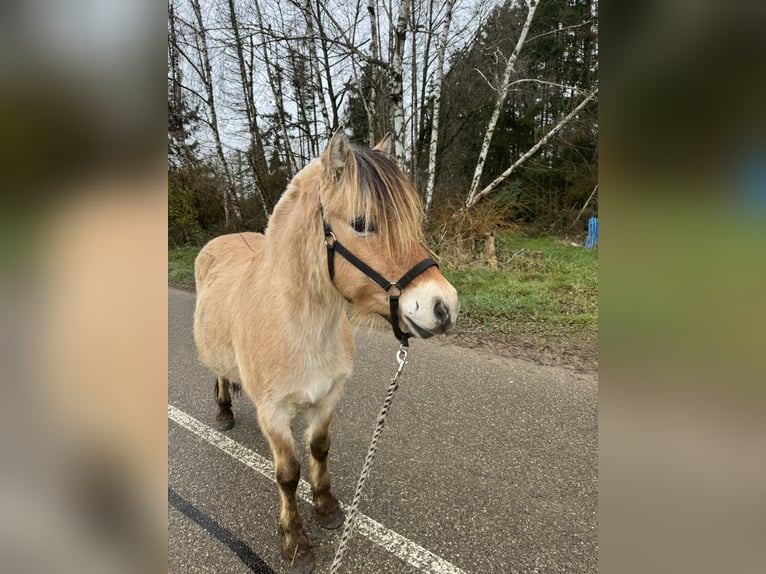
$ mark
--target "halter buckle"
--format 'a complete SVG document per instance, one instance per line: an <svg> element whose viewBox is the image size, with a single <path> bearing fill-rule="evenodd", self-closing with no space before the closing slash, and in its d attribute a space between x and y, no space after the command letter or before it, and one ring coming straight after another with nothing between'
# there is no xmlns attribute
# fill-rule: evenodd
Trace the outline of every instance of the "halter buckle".
<svg viewBox="0 0 766 574"><path fill-rule="evenodd" d="M328 248L332 248L334 247L336 242L337 242L337 238L336 237L332 231L328 231L325 236L325 244ZM329 241L331 237L332 241Z"/></svg>

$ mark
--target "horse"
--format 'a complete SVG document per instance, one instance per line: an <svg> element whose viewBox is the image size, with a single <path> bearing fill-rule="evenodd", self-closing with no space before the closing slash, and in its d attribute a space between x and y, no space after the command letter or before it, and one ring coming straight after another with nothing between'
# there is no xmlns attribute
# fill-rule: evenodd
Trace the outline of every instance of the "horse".
<svg viewBox="0 0 766 574"><path fill-rule="evenodd" d="M409 336L425 338L444 333L454 326L460 305L456 290L444 277L425 249L422 205L412 185L390 154L391 137L387 136L371 149L353 146L341 131L332 136L324 152L295 175L273 210L264 233L239 233L220 236L206 244L195 259L196 298L194 336L200 361L215 374L216 422L221 431L234 427L231 394L242 387L256 407L258 423L271 448L280 498L281 557L288 571L304 574L312 571L315 561L298 509L296 492L301 474L291 422L300 414L307 423L305 437L309 461L308 478L312 489L315 514L321 526L332 529L342 526L345 516L332 490L327 464L332 414L354 366L354 340L349 316L378 317L390 323L397 338L406 345Z"/></svg>

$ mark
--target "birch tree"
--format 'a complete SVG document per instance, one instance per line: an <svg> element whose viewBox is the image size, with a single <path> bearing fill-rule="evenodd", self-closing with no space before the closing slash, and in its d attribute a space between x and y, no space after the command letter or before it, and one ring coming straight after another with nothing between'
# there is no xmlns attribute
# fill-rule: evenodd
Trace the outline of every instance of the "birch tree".
<svg viewBox="0 0 766 574"><path fill-rule="evenodd" d="M295 158L290 141L287 125L285 108L283 96L281 66L271 64L272 56L268 53L268 42L262 41L261 44L263 59L270 87L275 100L275 104L279 128L282 134L285 157L285 161L288 167L289 176L294 175L298 170ZM260 5L260 0L254 0L254 6L258 27L261 32L265 30L263 18ZM251 49L253 49L252 43L252 35L250 35ZM279 61L275 56L274 61ZM229 0L230 3L234 0Z"/></svg>
<svg viewBox="0 0 766 574"><path fill-rule="evenodd" d="M331 122L327 127L330 134L334 133L338 128L338 102L334 85L330 61L328 36L326 32L322 18L322 0L316 0L316 11L315 15L320 44L322 49L322 66L325 78L325 82L327 95L330 102Z"/></svg>
<svg viewBox="0 0 766 574"><path fill-rule="evenodd" d="M598 64L597 0L561 0L538 5L540 0L356 0L352 2L309 0L171 0L168 56L169 108L180 108L181 94L197 99L189 109L201 114L188 128L188 141L198 144L199 163L215 170L205 197L215 216L200 221L204 230L241 225L256 225L284 189L284 179L321 151L322 140L340 124L353 130L356 141L374 145L385 132L392 132L395 158L421 190L427 214L435 218L437 202L456 199L468 209L503 186L501 181L513 176L519 183L498 199L517 206L526 221L538 221L554 212L570 222L597 183L596 119L585 106L596 100ZM237 191L254 187L254 193L236 196ZM179 155L172 161L195 167ZM237 223L236 207L241 207L243 217ZM169 124L169 142L175 133Z"/></svg>
<svg viewBox="0 0 766 574"><path fill-rule="evenodd" d="M314 96L316 101L318 101L322 116L324 125L323 134L328 141L332 134L330 129L333 124L330 118L327 108L325 97L325 88L323 84L322 73L316 47L316 35L314 29L314 17L311 0L305 0L302 10L305 20L307 32L307 43L313 76Z"/></svg>
<svg viewBox="0 0 766 574"><path fill-rule="evenodd" d="M554 136L567 124L589 103L596 98L598 90L597 88L582 100L579 105L560 121L533 146L515 162L499 176L484 188L476 193L467 200L465 204L465 208L471 208L481 199L492 192L522 164L536 153Z"/></svg>
<svg viewBox="0 0 766 574"><path fill-rule="evenodd" d="M444 74L444 61L446 48L455 0L447 0L445 19L439 38L437 60L433 90L433 116L431 130L431 137L429 149L428 177L425 195L425 213L428 214L432 203L436 174L436 158L439 135L441 97Z"/></svg>
<svg viewBox="0 0 766 574"><path fill-rule="evenodd" d="M252 82L247 73L242 39L234 4L234 0L228 0L229 18L234 39L234 44L246 114L251 148L248 158L256 182L255 191L267 220L269 212L264 195L265 188L263 175L266 169L265 156L260 132L257 121L258 113L255 103ZM193 1L199 6L198 0Z"/></svg>
<svg viewBox="0 0 766 574"><path fill-rule="evenodd" d="M430 56L434 26L434 2L429 0L427 4L427 12L424 45L422 53L422 63L420 89L419 97L415 96L417 88L414 71L412 80L413 88L412 108L413 112L413 142L412 147L413 151L412 172L413 178L418 174L420 146L427 129L426 122L427 115L426 110L428 100L427 96ZM413 70L417 70L415 33L413 30ZM448 3L448 7L454 7L454 0ZM441 68L442 80L443 84L443 64ZM451 10L447 10L451 20Z"/></svg>
<svg viewBox="0 0 766 574"><path fill-rule="evenodd" d="M529 0L527 16L514 49L507 61L501 83L497 90L497 96L494 108L486 129L482 145L475 169L470 189L465 204L466 208L473 205L477 194L492 138L504 103L508 95L511 78L515 71L516 63L525 41L534 17L535 12L540 0Z"/></svg>
<svg viewBox="0 0 766 574"><path fill-rule="evenodd" d="M367 5L367 9L370 22L370 48L372 60L368 66L370 71L371 81L370 95L369 100L365 100L363 96L363 92L360 88L360 93L364 102L368 117L368 137L369 145L372 146L377 142L376 127L378 122L377 113L376 75L376 65L375 61L379 59L379 52L380 42L378 32L376 6L376 0L368 0Z"/></svg>
<svg viewBox="0 0 766 574"><path fill-rule="evenodd" d="M404 158L404 147L405 135L404 131L403 78L403 60L407 34L407 26L411 0L400 0L394 35L394 40L391 65L389 71L390 98L391 104L391 115L393 127L394 145L394 154L397 161L401 164Z"/></svg>
<svg viewBox="0 0 766 574"><path fill-rule="evenodd" d="M226 182L226 187L222 192L222 199L224 210L224 224L228 227L230 223L231 211L236 219L240 218L239 210L235 200L235 187L231 172L224 152L220 134L213 84L213 77L207 40L207 33L199 0L191 0L192 9L197 22L196 37L198 44L198 52L201 64L198 69L205 91L209 117L209 124L213 134L217 156L221 164Z"/></svg>

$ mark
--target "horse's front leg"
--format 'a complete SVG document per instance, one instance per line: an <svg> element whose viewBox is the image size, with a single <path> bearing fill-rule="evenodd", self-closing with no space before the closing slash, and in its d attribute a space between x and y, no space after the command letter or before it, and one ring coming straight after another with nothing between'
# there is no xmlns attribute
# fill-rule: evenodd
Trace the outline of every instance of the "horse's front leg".
<svg viewBox="0 0 766 574"><path fill-rule="evenodd" d="M344 520L344 514L337 499L331 491L331 481L327 463L330 444L330 424L332 416L332 410L317 410L308 420L309 424L306 434L309 454L309 479L312 489L314 505L318 521L324 528L335 529L341 526Z"/></svg>
<svg viewBox="0 0 766 574"><path fill-rule="evenodd" d="M258 408L258 413L260 426L271 447L281 502L279 523L283 538L281 546L281 555L287 572L291 574L307 574L312 571L315 561L310 543L304 533L302 520L298 509L297 490L300 479L300 464L295 451L295 446L289 419L283 414L269 415L269 409Z"/></svg>

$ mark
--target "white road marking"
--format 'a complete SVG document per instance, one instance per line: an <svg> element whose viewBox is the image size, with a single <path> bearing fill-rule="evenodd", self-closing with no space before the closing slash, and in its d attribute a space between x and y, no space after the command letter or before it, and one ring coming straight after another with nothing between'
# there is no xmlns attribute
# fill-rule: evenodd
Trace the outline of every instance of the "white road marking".
<svg viewBox="0 0 766 574"><path fill-rule="evenodd" d="M359 513L357 517L357 528L356 532L421 571L436 574L466 574L461 569L424 548L363 514ZM275 474L272 462L172 405L168 405L168 418L275 483ZM305 501L311 503L312 497L310 485L301 478L297 495ZM341 502L342 507L347 510L347 505Z"/></svg>

